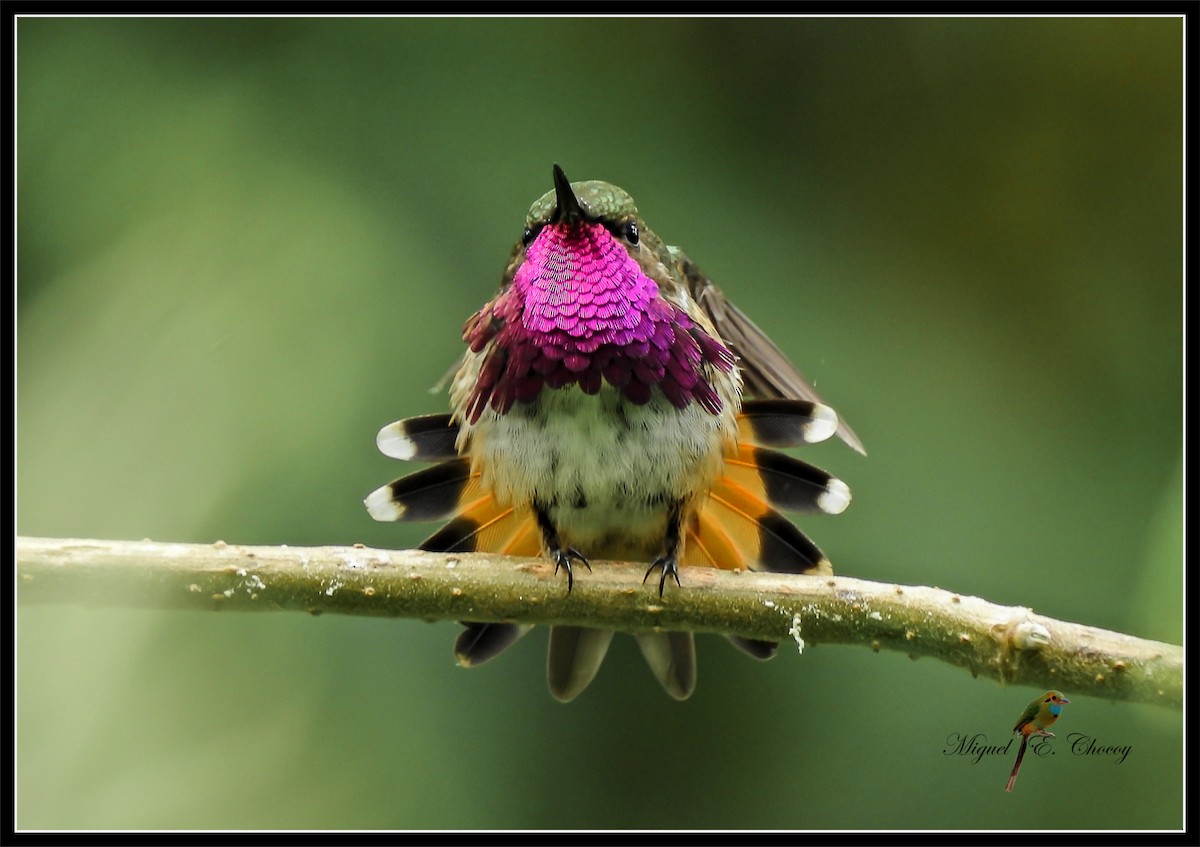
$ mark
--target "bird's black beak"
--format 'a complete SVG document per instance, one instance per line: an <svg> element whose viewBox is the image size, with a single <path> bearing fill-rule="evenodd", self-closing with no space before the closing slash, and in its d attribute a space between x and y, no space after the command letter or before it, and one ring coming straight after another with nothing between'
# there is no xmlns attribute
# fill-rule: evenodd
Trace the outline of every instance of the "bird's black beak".
<svg viewBox="0 0 1200 847"><path fill-rule="evenodd" d="M568 179L559 165L555 164L553 168L553 175L555 186L557 209L552 221L573 225L584 219L586 215L572 189Z"/></svg>

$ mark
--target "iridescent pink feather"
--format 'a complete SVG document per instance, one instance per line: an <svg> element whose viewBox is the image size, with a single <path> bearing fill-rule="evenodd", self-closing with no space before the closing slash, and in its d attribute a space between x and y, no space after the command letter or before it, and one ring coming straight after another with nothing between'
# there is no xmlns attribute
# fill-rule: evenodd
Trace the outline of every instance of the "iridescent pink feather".
<svg viewBox="0 0 1200 847"><path fill-rule="evenodd" d="M465 413L474 423L488 404L500 414L507 413L515 401L532 402L544 386L554 389L576 384L587 394L597 394L604 380L620 390L633 404L647 404L656 385L677 408L684 408L693 400L715 415L723 404L703 374L705 364L729 372L736 360L727 348L694 323L682 310L660 297L658 287L604 225L585 221L574 226L547 224L530 244L510 286L465 323L463 336L473 352L480 352L492 341Z"/></svg>

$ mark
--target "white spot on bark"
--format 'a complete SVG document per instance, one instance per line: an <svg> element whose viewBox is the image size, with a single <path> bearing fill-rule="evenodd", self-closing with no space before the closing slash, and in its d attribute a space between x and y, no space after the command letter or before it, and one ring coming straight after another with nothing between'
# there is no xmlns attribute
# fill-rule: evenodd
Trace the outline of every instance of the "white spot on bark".
<svg viewBox="0 0 1200 847"><path fill-rule="evenodd" d="M789 635L793 638L797 645L798 653L802 655L806 646L801 634L801 617L799 613L793 615L791 626L788 631Z"/></svg>

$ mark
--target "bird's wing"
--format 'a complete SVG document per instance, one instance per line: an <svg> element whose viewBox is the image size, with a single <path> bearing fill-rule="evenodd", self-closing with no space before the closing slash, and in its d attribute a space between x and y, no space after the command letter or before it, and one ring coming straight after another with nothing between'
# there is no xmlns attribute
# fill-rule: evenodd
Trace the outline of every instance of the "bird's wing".
<svg viewBox="0 0 1200 847"><path fill-rule="evenodd" d="M1038 713L1040 706L1040 701L1035 701L1026 707L1013 729L1014 733L1020 732L1029 724L1034 720Z"/></svg>
<svg viewBox="0 0 1200 847"><path fill-rule="evenodd" d="M739 363L745 394L764 399L802 399L814 402L823 402L817 392L780 349L747 315L725 297L723 292L681 251L671 247L671 252L685 275L691 296L710 318L722 340L740 357ZM836 433L846 444L865 456L866 451L861 441L844 420L840 420Z"/></svg>

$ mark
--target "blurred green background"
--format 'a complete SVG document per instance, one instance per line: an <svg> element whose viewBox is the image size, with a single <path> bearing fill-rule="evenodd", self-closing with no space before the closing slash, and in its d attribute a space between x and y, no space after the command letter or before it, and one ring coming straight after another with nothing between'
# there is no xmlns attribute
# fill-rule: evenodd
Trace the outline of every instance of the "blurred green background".
<svg viewBox="0 0 1200 847"><path fill-rule="evenodd" d="M406 469L376 452L373 436L384 422L447 408L429 389L461 351L460 324L492 294L530 203L548 189L554 161L575 180L605 178L628 189L657 233L683 247L793 358L865 439L867 460L832 441L804 453L851 483L856 500L845 516L801 522L844 575L953 589L1065 619L1179 643L1182 637L1182 21L1167 19L941 19L868 20L21 19L18 23L18 532L30 535L270 544L416 545L433 527L373 523L361 498ZM758 665L714 637L701 637L699 690L687 703L668 700L646 670L631 638L619 638L592 689L568 707L551 700L543 679L545 633L533 633L499 661L470 672L453 665L455 625L283 614L229 615L30 605L18 613L17 825L32 828L631 828L1172 828L1182 825L1182 732L1179 712L1075 695L1060 727L1133 748L1125 763L1068 755L1026 762L1015 794L1002 791L1012 761L944 756L951 732L983 732L1001 743L1034 689L1002 687L941 663L850 647L818 647Z"/></svg>

